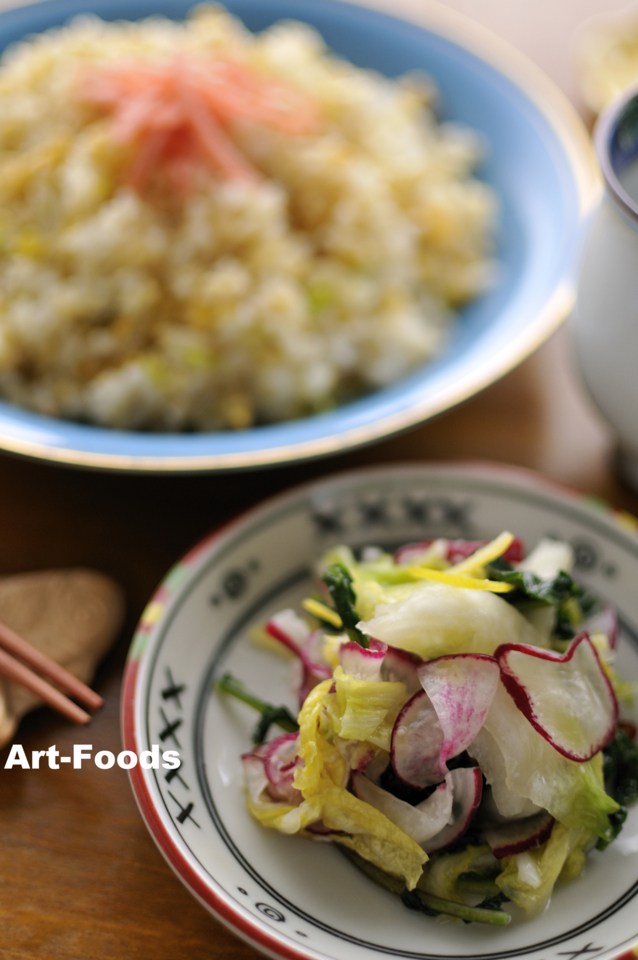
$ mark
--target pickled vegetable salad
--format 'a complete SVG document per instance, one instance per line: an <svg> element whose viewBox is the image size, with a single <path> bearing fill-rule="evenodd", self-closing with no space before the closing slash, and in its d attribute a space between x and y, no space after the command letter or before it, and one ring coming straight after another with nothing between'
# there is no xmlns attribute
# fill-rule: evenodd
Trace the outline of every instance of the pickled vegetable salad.
<svg viewBox="0 0 638 960"><path fill-rule="evenodd" d="M266 827L340 845L373 879L400 895L407 906L427 912L499 924L510 922L502 903L510 900L531 915L544 910L556 882L577 878L590 848L606 846L617 834L627 813L621 805L635 799L638 755L630 737L618 725L618 701L631 693L611 668L617 631L616 614L571 580L572 552L568 544L544 539L524 560L522 543L507 532L490 543L438 540L404 546L393 555L368 547L358 561L346 546L330 551L320 563L325 592L302 604L312 620L285 609L260 630L260 638L295 657L300 708L297 720L284 708L261 703L228 674L218 685L261 711L254 749L242 756L250 812ZM287 732L263 743L272 723Z"/></svg>

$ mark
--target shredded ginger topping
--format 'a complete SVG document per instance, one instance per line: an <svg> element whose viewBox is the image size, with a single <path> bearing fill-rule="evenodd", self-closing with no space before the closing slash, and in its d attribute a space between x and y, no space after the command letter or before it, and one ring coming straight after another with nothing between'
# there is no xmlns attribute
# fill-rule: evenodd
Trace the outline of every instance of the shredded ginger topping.
<svg viewBox="0 0 638 960"><path fill-rule="evenodd" d="M112 115L114 141L137 148L125 177L125 184L142 193L157 168L164 168L177 191L182 194L190 193L197 170L211 170L223 179L258 183L261 175L232 140L229 131L235 123L245 121L263 124L294 136L304 136L315 132L318 125L318 108L304 93L245 64L223 57L212 60L188 63L178 57L165 62L130 61L82 71L78 81L78 93L84 101L99 106Z"/></svg>

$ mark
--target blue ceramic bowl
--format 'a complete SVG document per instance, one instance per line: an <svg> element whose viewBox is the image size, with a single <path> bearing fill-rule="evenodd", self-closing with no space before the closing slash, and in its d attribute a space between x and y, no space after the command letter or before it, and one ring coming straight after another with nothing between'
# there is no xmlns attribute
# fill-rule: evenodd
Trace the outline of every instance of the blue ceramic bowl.
<svg viewBox="0 0 638 960"><path fill-rule="evenodd" d="M400 382L330 412L290 422L241 431L194 434L157 434L117 431L50 419L0 402L0 448L25 455L69 464L118 470L175 471L233 469L279 464L334 453L387 436L450 408L492 382L534 350L567 314L573 302L573 267L583 221L599 195L598 177L587 135L568 103L544 76L500 40L443 7L422 0L418 25L377 11L332 0L227 0L227 7L255 31L281 19L296 18L314 25L333 49L356 64L394 76L416 69L428 71L440 88L441 117L466 124L484 135L489 153L479 174L496 189L500 202L498 257L501 266L499 282L490 293L468 306L444 355ZM182 19L192 4L191 0L52 0L0 14L0 48L24 36L63 23L81 11L92 11L107 20L139 18L155 13Z"/></svg>

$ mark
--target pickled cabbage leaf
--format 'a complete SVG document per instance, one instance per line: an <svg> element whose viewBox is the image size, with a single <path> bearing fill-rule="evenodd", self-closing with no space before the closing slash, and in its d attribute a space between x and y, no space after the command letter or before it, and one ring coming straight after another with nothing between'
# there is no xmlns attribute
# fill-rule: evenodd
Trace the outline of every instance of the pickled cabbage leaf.
<svg viewBox="0 0 638 960"><path fill-rule="evenodd" d="M435 857L429 862L422 878L418 883L418 887L424 891L448 900L460 903L465 903L464 897L458 886L457 881L462 874L471 873L476 871L483 872L486 864L498 864L487 845L475 846L468 845L465 849L457 853L445 854Z"/></svg>
<svg viewBox="0 0 638 960"><path fill-rule="evenodd" d="M504 869L495 881L500 890L513 902L524 909L530 915L537 915L544 909L556 883L566 864L572 850L582 838L582 831L572 830L560 823L556 823L550 837L544 845L535 850L507 858L503 861Z"/></svg>
<svg viewBox="0 0 638 960"><path fill-rule="evenodd" d="M618 804L605 792L602 777L602 753L584 764L567 759L536 731L518 709L502 684L499 684L486 718L484 726L468 749L468 753L476 759L492 789L495 802L504 815L511 816L515 812L507 808L507 801L511 796L525 798L545 809L566 827L577 829L582 828L597 836L604 836L609 828L608 815L618 810Z"/></svg>
<svg viewBox="0 0 638 960"><path fill-rule="evenodd" d="M432 581L396 588L386 588L387 592L402 590L394 601L377 606L374 615L366 621L359 624L359 628L371 636L390 645L416 654L424 660L447 654L474 652L492 654L501 643L514 642L538 645L541 638L531 623L517 610L500 597L486 591L470 590Z"/></svg>
<svg viewBox="0 0 638 960"><path fill-rule="evenodd" d="M307 809L329 829L340 832L332 839L345 845L383 870L404 879L408 889L413 889L422 873L422 867L428 858L424 850L375 808L357 798L346 790L350 772L348 764L330 738L335 734L331 716L326 707L326 700L335 702L337 694L330 692L334 681L330 679L321 683L310 692L299 715L299 754L304 762L295 772L294 785L302 793ZM376 682L376 686L404 687L404 684L387 684ZM347 684L354 678L344 675ZM276 821L271 826L281 829ZM355 681L372 685L372 682Z"/></svg>
<svg viewBox="0 0 638 960"><path fill-rule="evenodd" d="M405 684L401 682L384 682L357 679L350 674L345 673L340 666L334 672L335 693L326 697L326 708L333 722L334 731L343 738L367 741L389 752L392 730L398 714L408 698Z"/></svg>

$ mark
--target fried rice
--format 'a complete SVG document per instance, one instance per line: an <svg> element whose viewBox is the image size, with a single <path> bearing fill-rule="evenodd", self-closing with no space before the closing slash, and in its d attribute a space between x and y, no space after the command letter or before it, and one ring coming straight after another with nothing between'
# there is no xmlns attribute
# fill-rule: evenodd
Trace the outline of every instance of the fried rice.
<svg viewBox="0 0 638 960"><path fill-rule="evenodd" d="M422 76L391 80L335 57L314 29L285 21L255 36L220 6L199 7L184 24L160 18L110 24L88 15L10 47L0 61L0 396L40 413L118 428L172 431L238 428L310 415L399 380L442 351L456 308L483 292L493 273L492 242L496 203L491 189L472 174L481 156L481 140L469 130L437 121L433 108L434 86ZM259 176L255 180L228 177L204 166L186 189L177 189L158 168L141 188L125 176L138 145L114 137L113 116L82 96L83 76L125 62L159 67L176 59L206 66L222 56L300 92L317 108L316 129L300 135L243 118L224 132Z"/></svg>

